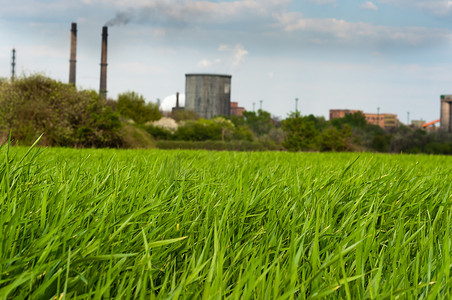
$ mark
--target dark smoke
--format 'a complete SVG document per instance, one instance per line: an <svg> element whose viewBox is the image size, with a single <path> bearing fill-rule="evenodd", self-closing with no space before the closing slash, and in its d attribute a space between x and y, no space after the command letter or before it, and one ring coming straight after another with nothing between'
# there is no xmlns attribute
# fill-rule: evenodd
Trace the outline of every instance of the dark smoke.
<svg viewBox="0 0 452 300"><path fill-rule="evenodd" d="M108 21L104 26L113 26L126 25L132 21L140 23L144 23L162 25L172 27L186 27L195 21L193 20L207 20L210 16L203 10L198 7L184 4L167 3L163 1L157 1L152 4L133 9L132 7L127 10L117 12L115 17Z"/></svg>
<svg viewBox="0 0 452 300"><path fill-rule="evenodd" d="M117 12L115 17L107 22L106 21L105 26L109 26L107 27L114 26L127 25L134 17L134 11L130 9L130 10L127 11Z"/></svg>

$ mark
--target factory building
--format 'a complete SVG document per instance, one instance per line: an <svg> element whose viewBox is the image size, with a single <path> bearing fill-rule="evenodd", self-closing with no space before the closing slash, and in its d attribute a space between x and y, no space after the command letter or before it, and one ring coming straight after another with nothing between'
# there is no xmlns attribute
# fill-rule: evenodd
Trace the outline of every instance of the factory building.
<svg viewBox="0 0 452 300"><path fill-rule="evenodd" d="M238 105L238 102L231 102L230 105L230 115L237 116L243 116L243 112L245 111L245 108Z"/></svg>
<svg viewBox="0 0 452 300"><path fill-rule="evenodd" d="M365 113L366 120L368 124L378 125L379 126L384 129L395 128L399 126L399 122L398 118L396 114L383 113L379 114L369 113Z"/></svg>
<svg viewBox="0 0 452 300"><path fill-rule="evenodd" d="M385 129L394 128L399 126L399 121L396 114L383 113L379 114L369 113L365 113L361 110L339 109L333 109L329 111L330 120L337 118L343 118L348 114L352 114L358 112L363 113L368 124L377 125Z"/></svg>
<svg viewBox="0 0 452 300"><path fill-rule="evenodd" d="M230 116L231 98L231 75L205 74L186 74L185 107L186 110L194 111L199 117L209 119L221 115Z"/></svg>
<svg viewBox="0 0 452 300"><path fill-rule="evenodd" d="M343 118L348 114L352 114L356 112L363 112L359 110L340 109L330 109L329 112L329 119L331 120L337 118Z"/></svg>
<svg viewBox="0 0 452 300"><path fill-rule="evenodd" d="M452 100L452 95L441 95L441 103L440 124L440 129L444 131L451 132L452 132L451 116L452 114L451 108Z"/></svg>

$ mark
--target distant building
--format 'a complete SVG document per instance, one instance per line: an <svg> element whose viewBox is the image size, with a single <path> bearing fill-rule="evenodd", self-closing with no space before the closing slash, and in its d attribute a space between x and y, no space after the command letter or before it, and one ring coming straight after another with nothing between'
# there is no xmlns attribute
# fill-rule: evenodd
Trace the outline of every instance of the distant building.
<svg viewBox="0 0 452 300"><path fill-rule="evenodd" d="M329 111L329 119L331 120L337 118L343 118L347 115L359 112L363 113L366 119L367 123L379 126L386 129L397 127L399 126L399 121L396 114L392 114L384 113L380 114L364 113L360 110L340 109L333 109Z"/></svg>
<svg viewBox="0 0 452 300"><path fill-rule="evenodd" d="M194 111L200 118L210 119L216 116L223 115L230 116L231 75L205 74L186 74L185 109L190 111Z"/></svg>
<svg viewBox="0 0 452 300"><path fill-rule="evenodd" d="M331 120L337 118L343 118L348 114L352 114L356 112L363 112L359 110L340 109L330 109L329 112L329 120Z"/></svg>
<svg viewBox="0 0 452 300"><path fill-rule="evenodd" d="M177 92L176 95L176 104L173 108L172 106L172 111L173 113L177 111L184 110L184 107L180 105L179 96L179 92Z"/></svg>
<svg viewBox="0 0 452 300"><path fill-rule="evenodd" d="M365 115L367 123L380 126L382 128L387 129L391 128L395 128L399 126L399 121L396 114L380 113L382 114L365 113Z"/></svg>
<svg viewBox="0 0 452 300"><path fill-rule="evenodd" d="M441 98L441 104L440 125L440 129L444 131L451 132L452 130L451 114L452 114L451 108L452 100L452 95L441 95L440 100Z"/></svg>
<svg viewBox="0 0 452 300"><path fill-rule="evenodd" d="M238 106L238 102L231 102L230 105L230 115L237 116L243 116L243 111L244 113L245 109L244 107L240 107Z"/></svg>
<svg viewBox="0 0 452 300"><path fill-rule="evenodd" d="M414 128L420 128L427 122L424 120L412 120L410 126Z"/></svg>

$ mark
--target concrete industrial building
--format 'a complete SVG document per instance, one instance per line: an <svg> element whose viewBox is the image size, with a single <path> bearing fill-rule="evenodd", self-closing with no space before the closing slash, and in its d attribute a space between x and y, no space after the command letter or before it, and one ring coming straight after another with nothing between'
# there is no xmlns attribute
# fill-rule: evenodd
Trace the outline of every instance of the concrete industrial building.
<svg viewBox="0 0 452 300"><path fill-rule="evenodd" d="M209 119L219 115L223 115L230 116L231 96L231 75L207 74L186 74L185 107L186 110L194 111L201 118Z"/></svg>
<svg viewBox="0 0 452 300"><path fill-rule="evenodd" d="M452 132L451 116L452 114L451 108L452 100L452 95L441 95L440 100L441 98L441 103L440 124L440 129L444 131L451 132Z"/></svg>

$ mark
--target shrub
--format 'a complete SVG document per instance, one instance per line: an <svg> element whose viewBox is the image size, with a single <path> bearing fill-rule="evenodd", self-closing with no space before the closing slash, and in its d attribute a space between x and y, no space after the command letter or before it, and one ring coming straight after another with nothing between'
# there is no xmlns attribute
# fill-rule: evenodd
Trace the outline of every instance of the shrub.
<svg viewBox="0 0 452 300"><path fill-rule="evenodd" d="M134 92L128 92L118 95L118 101L116 105L116 109L120 115L133 120L136 124L143 124L147 122L157 120L161 118L161 114L157 105L153 103L146 103L144 97Z"/></svg>
<svg viewBox="0 0 452 300"><path fill-rule="evenodd" d="M106 147L117 147L121 145L119 130L121 126L118 115L113 112L110 107L106 107L105 101L99 98L97 92L84 90L79 91L72 85L59 82L40 75L34 75L29 77L16 79L12 82L5 82L0 85L0 129L4 135L10 132L13 139L20 144L31 144L39 135L44 134L41 144L51 146Z"/></svg>

